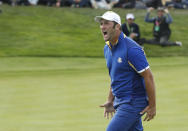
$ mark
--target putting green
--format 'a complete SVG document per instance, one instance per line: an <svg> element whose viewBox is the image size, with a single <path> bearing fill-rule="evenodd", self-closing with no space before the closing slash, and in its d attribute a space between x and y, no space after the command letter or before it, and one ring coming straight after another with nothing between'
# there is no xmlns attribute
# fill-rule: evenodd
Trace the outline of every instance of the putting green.
<svg viewBox="0 0 188 131"><path fill-rule="evenodd" d="M104 59L98 58L46 58L24 57L11 57L9 58L0 58L0 119L0 130L5 131L84 131L104 131L109 121L103 118L103 110L97 106L105 102L108 92L108 88L110 85L110 81ZM188 95L187 97L188 89L187 87L188 83L187 79L188 69L188 58L184 57L171 57L167 58L148 58L155 78L157 89L157 117L152 121L143 123L146 131L184 131L188 130L187 124L188 118L188 107L187 103Z"/></svg>

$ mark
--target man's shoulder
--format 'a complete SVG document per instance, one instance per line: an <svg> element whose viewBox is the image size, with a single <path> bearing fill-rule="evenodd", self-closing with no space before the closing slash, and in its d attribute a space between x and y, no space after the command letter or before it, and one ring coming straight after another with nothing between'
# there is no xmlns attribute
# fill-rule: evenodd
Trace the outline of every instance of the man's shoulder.
<svg viewBox="0 0 188 131"><path fill-rule="evenodd" d="M110 43L109 41L106 41L104 47L104 51L108 50L107 49L111 48Z"/></svg>
<svg viewBox="0 0 188 131"><path fill-rule="evenodd" d="M108 47L108 46L105 42L104 49L107 49Z"/></svg>
<svg viewBox="0 0 188 131"><path fill-rule="evenodd" d="M122 24L122 26L126 26L127 25L126 22Z"/></svg>
<svg viewBox="0 0 188 131"><path fill-rule="evenodd" d="M124 23L120 26L125 27L127 27L127 25L128 24Z"/></svg>
<svg viewBox="0 0 188 131"><path fill-rule="evenodd" d="M132 26L135 27L139 27L139 25L135 23L132 23Z"/></svg>
<svg viewBox="0 0 188 131"><path fill-rule="evenodd" d="M127 49L134 48L141 48L135 41L128 37L126 37L125 40L126 46L127 44Z"/></svg>

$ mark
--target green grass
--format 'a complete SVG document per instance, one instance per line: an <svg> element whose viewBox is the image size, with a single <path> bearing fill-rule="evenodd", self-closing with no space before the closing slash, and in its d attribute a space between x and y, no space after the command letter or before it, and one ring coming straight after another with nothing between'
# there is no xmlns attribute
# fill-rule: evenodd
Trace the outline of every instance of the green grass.
<svg viewBox="0 0 188 131"><path fill-rule="evenodd" d="M103 57L103 50L104 42L102 36L100 32L99 26L94 20L94 16L103 14L106 10L96 10L88 8L81 9L69 8L65 8L45 7L41 6L33 7L35 6L26 7L22 6L18 7L13 7L6 5L1 6L3 13L0 14L0 56L73 56L80 57L78 56L87 57ZM188 56L188 37L186 37L188 33L187 29L185 24L188 23L188 19L187 17L188 13L187 10L171 10L174 21L171 26L172 32L171 41L175 41L177 40L183 42L183 47L168 47L164 48L159 46L145 45L145 50L148 56ZM142 37L151 38L152 36L152 24L144 23L145 10L136 10L115 9L113 10L119 13L122 19L122 22L124 22L125 14L129 12L133 12L136 17L136 21L140 26ZM154 16L154 13L151 15Z"/></svg>
<svg viewBox="0 0 188 131"><path fill-rule="evenodd" d="M102 104L106 99L110 82L107 70L105 66L105 60L100 58L52 58L20 57L2 57L0 60L0 107L0 130L5 131L84 131L104 131L109 121L103 118L103 109L98 108L98 105ZM187 124L188 118L188 108L187 101L188 97L187 95L188 91L187 87L188 83L186 75L188 72L187 68L188 66L188 58L184 57L167 57L163 58L149 58L152 70L154 74L157 88L157 117L150 122L143 122L146 131L184 131L188 130Z"/></svg>

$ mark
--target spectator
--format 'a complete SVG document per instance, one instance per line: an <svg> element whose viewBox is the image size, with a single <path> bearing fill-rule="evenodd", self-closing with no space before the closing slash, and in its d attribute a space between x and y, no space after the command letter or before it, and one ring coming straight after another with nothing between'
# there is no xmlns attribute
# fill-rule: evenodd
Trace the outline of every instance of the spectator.
<svg viewBox="0 0 188 131"><path fill-rule="evenodd" d="M14 6L18 4L18 2L22 2L18 0L10 0L12 6Z"/></svg>
<svg viewBox="0 0 188 131"><path fill-rule="evenodd" d="M162 6L165 6L167 2L172 2L172 0L161 0Z"/></svg>
<svg viewBox="0 0 188 131"><path fill-rule="evenodd" d="M30 5L29 1L29 0L4 0L3 2L7 3L13 6L20 5ZM35 0L31 0L30 1L34 1Z"/></svg>
<svg viewBox="0 0 188 131"><path fill-rule="evenodd" d="M76 8L81 7L85 7L89 6L89 0L72 0L72 7L78 7Z"/></svg>
<svg viewBox="0 0 188 131"><path fill-rule="evenodd" d="M183 6L184 8L188 8L188 0L182 0Z"/></svg>
<svg viewBox="0 0 188 131"><path fill-rule="evenodd" d="M144 0L136 0L135 8L138 9L146 9L146 4Z"/></svg>
<svg viewBox="0 0 188 131"><path fill-rule="evenodd" d="M32 5L37 5L38 1L39 0L28 0L29 4Z"/></svg>
<svg viewBox="0 0 188 131"><path fill-rule="evenodd" d="M71 0L61 0L61 6L65 6L70 7L73 3L73 1Z"/></svg>
<svg viewBox="0 0 188 131"><path fill-rule="evenodd" d="M90 2L93 8L96 9L104 9L109 10L110 9L110 5L105 1L107 0L90 0Z"/></svg>
<svg viewBox="0 0 188 131"><path fill-rule="evenodd" d="M128 13L126 16L127 24L126 23L122 24L122 30L125 35L130 37L130 38L134 40L139 44L141 45L140 40L140 35L139 26L135 23L134 22L135 18L133 14L132 13Z"/></svg>
<svg viewBox="0 0 188 131"><path fill-rule="evenodd" d="M38 0L38 4L43 5L51 6L56 5L57 2L62 0Z"/></svg>
<svg viewBox="0 0 188 131"><path fill-rule="evenodd" d="M149 40L145 40L145 43L152 44L157 44L163 46L181 46L182 44L183 43L176 41L178 42L172 42L168 41L170 37L171 33L171 31L169 27L169 24L173 23L172 22L172 18L168 10L169 9L165 9L161 7L158 8L157 13L157 17L149 18L150 14L150 13L154 8L150 7L152 8L148 8L147 15L146 13L145 21L150 23L154 23L153 29L153 33L154 39ZM163 14L166 13L166 16Z"/></svg>
<svg viewBox="0 0 188 131"><path fill-rule="evenodd" d="M161 0L143 0L146 4L147 7L159 8L158 7L162 6Z"/></svg>
<svg viewBox="0 0 188 131"><path fill-rule="evenodd" d="M46 5L49 6L53 6L56 2L56 0L44 0L42 1L46 1Z"/></svg>
<svg viewBox="0 0 188 131"><path fill-rule="evenodd" d="M165 6L168 6L180 9L184 9L187 8L188 4L188 0L172 0L170 1L165 3Z"/></svg>
<svg viewBox="0 0 188 131"><path fill-rule="evenodd" d="M124 9L125 8L135 8L136 0L126 0L127 2L122 5Z"/></svg>
<svg viewBox="0 0 188 131"><path fill-rule="evenodd" d="M120 1L118 0L110 0L109 3L105 0L90 0L92 7L96 9L107 9L108 10L114 7L114 5L115 5Z"/></svg>
<svg viewBox="0 0 188 131"><path fill-rule="evenodd" d="M56 3L56 7L60 7L61 5L61 0L57 0Z"/></svg>
<svg viewBox="0 0 188 131"><path fill-rule="evenodd" d="M56 6L57 7L66 6L70 6L74 3L73 2L72 0L58 0L54 1L54 2Z"/></svg>
<svg viewBox="0 0 188 131"><path fill-rule="evenodd" d="M73 4L73 0L38 0L38 4L41 5L54 6L58 7L65 6L69 6L69 7Z"/></svg>

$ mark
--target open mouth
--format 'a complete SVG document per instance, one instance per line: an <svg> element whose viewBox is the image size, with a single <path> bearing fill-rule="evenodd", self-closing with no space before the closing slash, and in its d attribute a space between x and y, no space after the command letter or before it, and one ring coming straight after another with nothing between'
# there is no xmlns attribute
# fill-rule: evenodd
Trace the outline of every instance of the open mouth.
<svg viewBox="0 0 188 131"><path fill-rule="evenodd" d="M107 32L103 32L104 36L107 35Z"/></svg>

